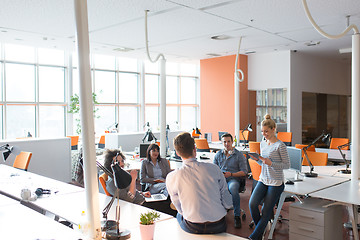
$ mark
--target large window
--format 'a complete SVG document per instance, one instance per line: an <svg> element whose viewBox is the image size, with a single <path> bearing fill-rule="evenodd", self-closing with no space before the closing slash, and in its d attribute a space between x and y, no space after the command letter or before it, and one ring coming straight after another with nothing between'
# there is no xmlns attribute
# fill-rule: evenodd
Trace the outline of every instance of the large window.
<svg viewBox="0 0 360 240"><path fill-rule="evenodd" d="M60 137L68 135L76 135L77 126L80 121L80 113L68 114L71 96L80 96L80 90L78 64L78 59L75 53L68 52L57 49L49 49L10 44L0 44L0 52L4 53L0 58L0 76L2 76L0 87L0 116L0 137L5 138L17 138L26 137L29 133L34 137ZM131 132L142 131L145 123L149 122L154 131L159 130L160 118L160 77L159 64L127 58L96 54L90 56L91 72L90 76L92 89L96 96L96 101L94 117L95 131L97 135L102 135L107 130L112 130L117 123L119 132ZM197 66L192 64L166 63L166 104L166 122L172 130L182 129L188 130L199 124L197 117L199 115Z"/></svg>

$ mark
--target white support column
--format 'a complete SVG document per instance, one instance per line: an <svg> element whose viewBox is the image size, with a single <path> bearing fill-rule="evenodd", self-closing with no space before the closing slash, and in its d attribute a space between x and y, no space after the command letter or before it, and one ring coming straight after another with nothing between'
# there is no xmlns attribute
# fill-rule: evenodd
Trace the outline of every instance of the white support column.
<svg viewBox="0 0 360 240"><path fill-rule="evenodd" d="M354 182L354 180L358 180L360 175L360 166L359 162L360 154L360 108L359 110L360 102L360 34L358 33L352 36L352 113L351 140L352 144L351 149L351 178Z"/></svg>
<svg viewBox="0 0 360 240"><path fill-rule="evenodd" d="M139 131L145 131L145 129L144 127L146 122L145 121L145 65L143 61L140 64L139 69L140 67L140 85L139 89L140 103L140 114L139 112L140 119L139 117L140 122Z"/></svg>
<svg viewBox="0 0 360 240"><path fill-rule="evenodd" d="M234 86L235 90L235 131L234 138L238 139L237 140L237 144L239 144L239 140L240 126L240 106L239 108L240 102L240 91L239 86L240 84L236 77L234 82L235 82Z"/></svg>
<svg viewBox="0 0 360 240"><path fill-rule="evenodd" d="M76 36L77 40L78 60L80 85L80 114L83 146L84 166L84 174L86 198L86 215L90 226L89 227L88 238L101 240L101 233L100 214L98 196L99 191L98 186L97 172L95 150L94 118L93 111L93 106L91 80L89 41L88 25L87 6L87 1L81 0L74 0L76 27Z"/></svg>
<svg viewBox="0 0 360 240"><path fill-rule="evenodd" d="M159 61L160 69L160 156L163 158L167 157L166 156L167 149L166 138L166 59L162 56Z"/></svg>

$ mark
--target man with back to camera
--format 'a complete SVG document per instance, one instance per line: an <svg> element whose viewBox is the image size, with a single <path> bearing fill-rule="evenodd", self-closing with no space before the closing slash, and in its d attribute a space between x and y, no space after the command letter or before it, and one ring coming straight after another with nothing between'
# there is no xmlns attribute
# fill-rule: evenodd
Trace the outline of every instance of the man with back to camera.
<svg viewBox="0 0 360 240"><path fill-rule="evenodd" d="M166 185L172 202L178 211L177 218L179 224L184 231L197 234L210 234L226 232L226 225L225 217L228 209L232 208L232 202L230 193L229 193L225 178L223 174L218 167L210 163L198 162L196 159L196 150L194 140L189 133L185 132L175 137L174 142L174 146L177 154L182 158L183 164L180 168L168 174L166 180Z"/></svg>
<svg viewBox="0 0 360 240"><path fill-rule="evenodd" d="M233 139L231 134L227 133L221 136L221 140L225 148L217 152L214 158L214 164L218 165L225 176L230 193L231 193L234 207L234 224L235 228L241 228L240 209L240 198L239 191L241 178L245 177L247 173L247 163L246 159L243 154L234 147L233 146Z"/></svg>

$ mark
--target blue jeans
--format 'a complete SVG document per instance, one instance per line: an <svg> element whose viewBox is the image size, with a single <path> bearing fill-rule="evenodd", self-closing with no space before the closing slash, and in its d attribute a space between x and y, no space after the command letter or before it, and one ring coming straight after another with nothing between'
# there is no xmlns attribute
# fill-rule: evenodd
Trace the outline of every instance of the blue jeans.
<svg viewBox="0 0 360 240"><path fill-rule="evenodd" d="M256 186L250 198L249 203L249 208L253 219L256 226L253 232L250 236L250 238L256 240L261 238L266 227L272 215L274 206L279 201L280 196L284 189L284 184L277 186L268 186L259 181ZM263 200L262 210L260 216L259 206Z"/></svg>
<svg viewBox="0 0 360 240"><path fill-rule="evenodd" d="M181 228L185 231L189 233L198 234L214 234L219 233L226 232L226 224L225 217L216 222L195 223L193 223L184 219L182 215L178 213L176 217L179 224Z"/></svg>
<svg viewBox="0 0 360 240"><path fill-rule="evenodd" d="M240 216L240 197L239 193L240 183L238 179L229 177L227 180L228 188L232 196L234 211L234 216Z"/></svg>

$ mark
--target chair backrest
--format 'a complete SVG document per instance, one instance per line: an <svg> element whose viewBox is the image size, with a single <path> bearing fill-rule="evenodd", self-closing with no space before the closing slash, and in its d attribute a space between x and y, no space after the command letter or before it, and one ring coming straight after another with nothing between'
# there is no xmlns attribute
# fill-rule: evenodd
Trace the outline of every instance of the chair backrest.
<svg viewBox="0 0 360 240"><path fill-rule="evenodd" d="M192 137L195 138L199 138L200 136L201 135L196 133L196 129L193 129L192 133ZM200 128L199 130L198 128L199 132L201 132Z"/></svg>
<svg viewBox="0 0 360 240"><path fill-rule="evenodd" d="M243 143L246 141L248 141L249 137L249 133L251 133L247 130L244 131L240 130L239 139L240 142Z"/></svg>
<svg viewBox="0 0 360 240"><path fill-rule="evenodd" d="M328 153L319 152L315 152L309 151L307 154L312 165L317 166L325 166L327 165L328 157ZM307 166L309 165L306 159L306 157L303 157L303 161L302 164L303 166Z"/></svg>
<svg viewBox="0 0 360 240"><path fill-rule="evenodd" d="M260 142L249 142L249 148L250 152L255 152L259 154L260 154Z"/></svg>
<svg viewBox="0 0 360 240"><path fill-rule="evenodd" d="M103 174L99 176L99 180L106 195L109 196L113 196L107 191L106 186L106 182L108 179L108 175L105 173L103 173Z"/></svg>
<svg viewBox="0 0 360 240"><path fill-rule="evenodd" d="M13 166L15 168L21 169L27 171L30 160L32 156L32 153L30 152L22 152L18 155L17 155L14 161Z"/></svg>
<svg viewBox="0 0 360 240"><path fill-rule="evenodd" d="M300 144L295 144L295 147L301 149L302 149L308 145ZM315 152L315 146L313 145L307 149L307 152L311 151Z"/></svg>
<svg viewBox="0 0 360 240"><path fill-rule="evenodd" d="M71 138L71 150L77 150L78 148L78 144L79 136L66 136L70 138Z"/></svg>
<svg viewBox="0 0 360 240"><path fill-rule="evenodd" d="M206 138L195 138L195 140L194 138L195 142L197 150L198 151L208 151L209 153L210 149Z"/></svg>
<svg viewBox="0 0 360 240"><path fill-rule="evenodd" d="M292 132L278 132L277 134L277 138L283 142L286 146L291 146L292 142Z"/></svg>
<svg viewBox="0 0 360 240"><path fill-rule="evenodd" d="M249 163L252 174L253 179L257 181L259 180L259 178L261 171L261 167L255 160L251 159L248 159Z"/></svg>
<svg viewBox="0 0 360 240"><path fill-rule="evenodd" d="M105 148L105 135L101 135L100 138L98 145L98 148Z"/></svg>
<svg viewBox="0 0 360 240"><path fill-rule="evenodd" d="M349 139L347 138L332 138L330 143L330 147L328 148L333 149L337 149L337 147L345 144L349 143ZM349 146L342 148L344 150L349 150Z"/></svg>

